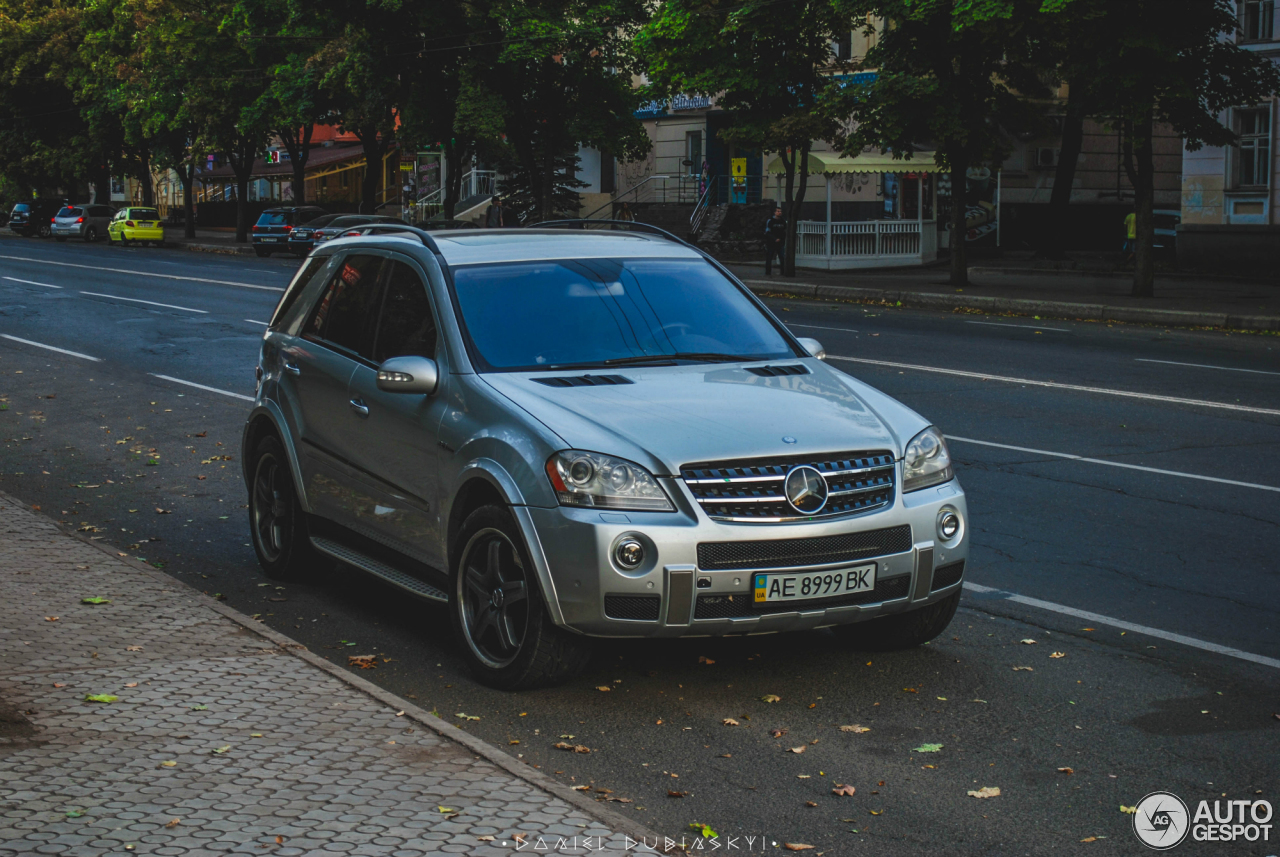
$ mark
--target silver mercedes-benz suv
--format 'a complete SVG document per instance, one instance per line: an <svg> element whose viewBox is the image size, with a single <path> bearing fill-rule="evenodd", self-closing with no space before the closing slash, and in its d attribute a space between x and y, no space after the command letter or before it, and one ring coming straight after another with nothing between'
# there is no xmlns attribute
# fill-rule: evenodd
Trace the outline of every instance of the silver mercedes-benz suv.
<svg viewBox="0 0 1280 857"><path fill-rule="evenodd" d="M914 411L828 364L817 341L796 338L746 287L710 256L670 236L619 223L617 230L541 229L434 232L396 226L330 241L307 258L283 296L262 342L257 395L242 438L253 543L261 565L274 579L307 580L323 556L354 566L416 596L447 603L462 649L482 682L507 689L563 680L586 665L592 637L656 637L749 634L830 627L853 648L917 646L941 633L956 612L968 548L968 511L942 434Z"/></svg>

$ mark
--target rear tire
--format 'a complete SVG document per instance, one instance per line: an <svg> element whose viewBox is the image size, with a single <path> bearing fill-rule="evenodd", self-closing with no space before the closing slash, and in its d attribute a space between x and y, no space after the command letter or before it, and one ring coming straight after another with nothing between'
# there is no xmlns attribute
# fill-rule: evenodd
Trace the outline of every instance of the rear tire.
<svg viewBox="0 0 1280 857"><path fill-rule="evenodd" d="M297 496L287 455L281 442L274 436L268 435L259 441L253 455L249 493L249 520L253 546L260 565L267 577L275 580L297 582L316 576L322 563L311 546L307 529L305 513Z"/></svg>
<svg viewBox="0 0 1280 857"><path fill-rule="evenodd" d="M87 243L95 243L98 237L96 227L90 227L84 232L83 240Z"/></svg>
<svg viewBox="0 0 1280 857"><path fill-rule="evenodd" d="M451 579L450 610L454 628L472 672L481 683L503 690L515 690L561 683L580 673L590 660L591 652L588 639L560 629L551 622L523 537L507 508L490 504L473 511L463 523L457 542Z"/></svg>
<svg viewBox="0 0 1280 857"><path fill-rule="evenodd" d="M50 237L52 233L50 224L42 224L36 228L36 236L43 239Z"/></svg>
<svg viewBox="0 0 1280 857"><path fill-rule="evenodd" d="M849 645L860 650L875 651L890 651L914 648L932 640L941 634L951 622L960 601L961 593L957 592L947 598L924 607L851 625L840 626L834 630L838 638Z"/></svg>

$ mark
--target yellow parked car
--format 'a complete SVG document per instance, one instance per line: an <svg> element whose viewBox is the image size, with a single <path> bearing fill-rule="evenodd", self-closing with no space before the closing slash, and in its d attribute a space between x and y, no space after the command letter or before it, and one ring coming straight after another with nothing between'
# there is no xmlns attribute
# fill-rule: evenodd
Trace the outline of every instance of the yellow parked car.
<svg viewBox="0 0 1280 857"><path fill-rule="evenodd" d="M158 246L164 245L164 232L158 210L153 207L127 207L117 212L108 225L107 234L110 245L117 242L122 246L127 246L133 243L151 242Z"/></svg>

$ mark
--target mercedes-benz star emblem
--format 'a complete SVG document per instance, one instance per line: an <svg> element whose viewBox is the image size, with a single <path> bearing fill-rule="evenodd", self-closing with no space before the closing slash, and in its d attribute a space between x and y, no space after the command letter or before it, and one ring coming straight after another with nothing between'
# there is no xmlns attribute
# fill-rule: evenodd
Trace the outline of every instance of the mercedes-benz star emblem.
<svg viewBox="0 0 1280 857"><path fill-rule="evenodd" d="M794 467L787 475L784 485L785 494L790 505L800 513L808 515L816 514L826 505L828 494L828 487L824 477L816 468L808 465Z"/></svg>

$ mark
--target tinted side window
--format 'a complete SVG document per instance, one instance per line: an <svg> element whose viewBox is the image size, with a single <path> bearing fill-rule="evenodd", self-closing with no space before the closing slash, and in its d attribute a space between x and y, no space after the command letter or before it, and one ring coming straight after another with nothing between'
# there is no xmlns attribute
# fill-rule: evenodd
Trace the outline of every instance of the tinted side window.
<svg viewBox="0 0 1280 857"><path fill-rule="evenodd" d="M309 258L296 274L282 297L272 317L270 326L274 329L280 326L297 300L311 281L330 260L329 255Z"/></svg>
<svg viewBox="0 0 1280 857"><path fill-rule="evenodd" d="M391 262L392 268L386 289L373 360L379 363L391 358L402 356L421 356L435 359L437 329L423 282L417 272L410 266L400 262Z"/></svg>
<svg viewBox="0 0 1280 857"><path fill-rule="evenodd" d="M352 255L339 262L303 334L307 337L321 339L365 357L370 357L372 349L373 330L377 318L378 278L383 258L371 255Z"/></svg>

